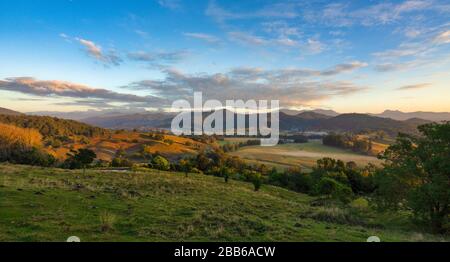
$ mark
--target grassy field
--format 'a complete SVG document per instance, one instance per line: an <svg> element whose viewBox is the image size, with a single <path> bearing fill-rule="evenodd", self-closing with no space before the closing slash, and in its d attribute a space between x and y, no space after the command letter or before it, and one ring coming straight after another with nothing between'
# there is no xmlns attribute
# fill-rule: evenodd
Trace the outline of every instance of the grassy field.
<svg viewBox="0 0 450 262"><path fill-rule="evenodd" d="M219 178L202 175L190 175L187 179L183 174L153 171L142 172L97 170L75 171L0 164L0 241L65 241L68 236L76 235L83 241L365 241L369 235L377 235L384 241L444 241L441 237L418 232L404 216L391 214L379 215L365 207L358 214L350 216L348 210L335 207L314 207L310 205L314 199L305 195L270 186L263 186L259 192L254 192L251 184L242 182L232 181L227 184Z"/></svg>
<svg viewBox="0 0 450 262"><path fill-rule="evenodd" d="M283 169L292 166L301 166L306 170L308 170L315 165L317 160L321 158L328 157L345 161L345 162L352 161L356 162L360 166L364 166L370 163L378 164L381 162L377 158L370 156L363 155L347 150L326 146L323 145L320 140L311 140L307 143L299 144L285 144L272 147L250 146L241 148L237 151L230 154L236 155L252 163L266 164L267 165Z"/></svg>

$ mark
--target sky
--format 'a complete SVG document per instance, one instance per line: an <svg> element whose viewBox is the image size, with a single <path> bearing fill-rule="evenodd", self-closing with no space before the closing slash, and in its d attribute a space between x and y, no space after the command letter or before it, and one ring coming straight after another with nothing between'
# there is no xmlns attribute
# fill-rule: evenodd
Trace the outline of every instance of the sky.
<svg viewBox="0 0 450 262"><path fill-rule="evenodd" d="M225 0L107 0L0 0L0 106L23 112L50 111L121 110L144 110L167 109L176 99L191 99L194 92L202 92L205 99L224 101L230 99L280 100L280 107L295 109L330 109L340 112L380 113L386 109L408 111L450 111L450 0L363 1Z"/></svg>

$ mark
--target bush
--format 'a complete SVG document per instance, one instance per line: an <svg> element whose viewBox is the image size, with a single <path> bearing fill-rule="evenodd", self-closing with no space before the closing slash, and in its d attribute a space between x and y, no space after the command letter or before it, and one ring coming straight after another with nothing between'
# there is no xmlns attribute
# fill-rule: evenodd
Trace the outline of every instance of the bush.
<svg viewBox="0 0 450 262"><path fill-rule="evenodd" d="M262 177L260 173L253 173L251 179L254 186L254 191L259 191L260 188L262 184Z"/></svg>
<svg viewBox="0 0 450 262"><path fill-rule="evenodd" d="M353 192L352 191L349 187L342 184L331 178L327 177L323 177L319 182L316 187L316 192L321 195L326 195L334 199L341 201L341 202L346 204L350 202L353 196Z"/></svg>
<svg viewBox="0 0 450 262"><path fill-rule="evenodd" d="M112 160L111 165L113 167L132 167L133 163L129 160L125 158L124 158L117 157Z"/></svg>
<svg viewBox="0 0 450 262"><path fill-rule="evenodd" d="M101 231L105 232L113 229L117 218L115 215L105 211L100 213L99 218L101 227Z"/></svg>
<svg viewBox="0 0 450 262"><path fill-rule="evenodd" d="M358 225L365 225L364 221L360 217L359 215L346 209L342 209L337 207L320 207L311 213L308 217L320 221L331 223L339 224Z"/></svg>
<svg viewBox="0 0 450 262"><path fill-rule="evenodd" d="M170 170L170 162L165 158L159 155L155 157L151 160L150 167L155 169L167 171Z"/></svg>

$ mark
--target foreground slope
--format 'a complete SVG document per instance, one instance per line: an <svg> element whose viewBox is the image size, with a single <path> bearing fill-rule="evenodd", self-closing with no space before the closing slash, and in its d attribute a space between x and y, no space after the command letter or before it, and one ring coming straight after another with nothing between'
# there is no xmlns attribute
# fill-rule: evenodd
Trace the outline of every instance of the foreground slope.
<svg viewBox="0 0 450 262"><path fill-rule="evenodd" d="M68 236L77 235L84 241L365 241L369 235L378 235L385 241L404 241L443 240L439 237L425 234L415 233L408 222L401 217L390 215L388 220L378 217L367 211L364 219L360 220L339 215L338 208L329 209L333 212L323 212L324 207L311 207L311 197L275 187L265 186L258 192L254 192L251 184L233 181L226 185L220 178L191 174L187 179L183 174L152 171L142 172L87 170L85 175L82 171L72 171L0 164L0 241L64 241Z"/></svg>

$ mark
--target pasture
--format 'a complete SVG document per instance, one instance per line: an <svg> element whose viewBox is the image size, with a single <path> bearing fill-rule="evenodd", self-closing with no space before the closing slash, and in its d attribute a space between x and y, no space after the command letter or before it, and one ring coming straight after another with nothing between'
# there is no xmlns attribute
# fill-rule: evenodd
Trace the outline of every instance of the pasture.
<svg viewBox="0 0 450 262"><path fill-rule="evenodd" d="M47 241L64 242L70 236L79 236L83 242L90 241L346 241L365 242L368 236L377 235L384 241L442 241L447 239L442 237L421 232L402 214L379 214L372 211L367 205L355 204L353 209L334 206L322 206L312 205L313 197L272 186L263 185L260 191L255 192L252 185L244 182L232 181L225 183L222 178L191 174L187 177L180 173L149 170L141 172L101 170L76 171L4 164L0 164L0 241Z"/></svg>
<svg viewBox="0 0 450 262"><path fill-rule="evenodd" d="M315 165L317 160L326 157L343 160L345 162L354 161L358 166L362 167L370 163L378 165L382 162L375 157L363 155L347 150L326 146L319 140L311 140L307 143L297 144L285 144L272 147L251 146L243 147L230 154L238 156L250 163L257 163L284 169L293 166L300 166L306 170L310 170Z"/></svg>

